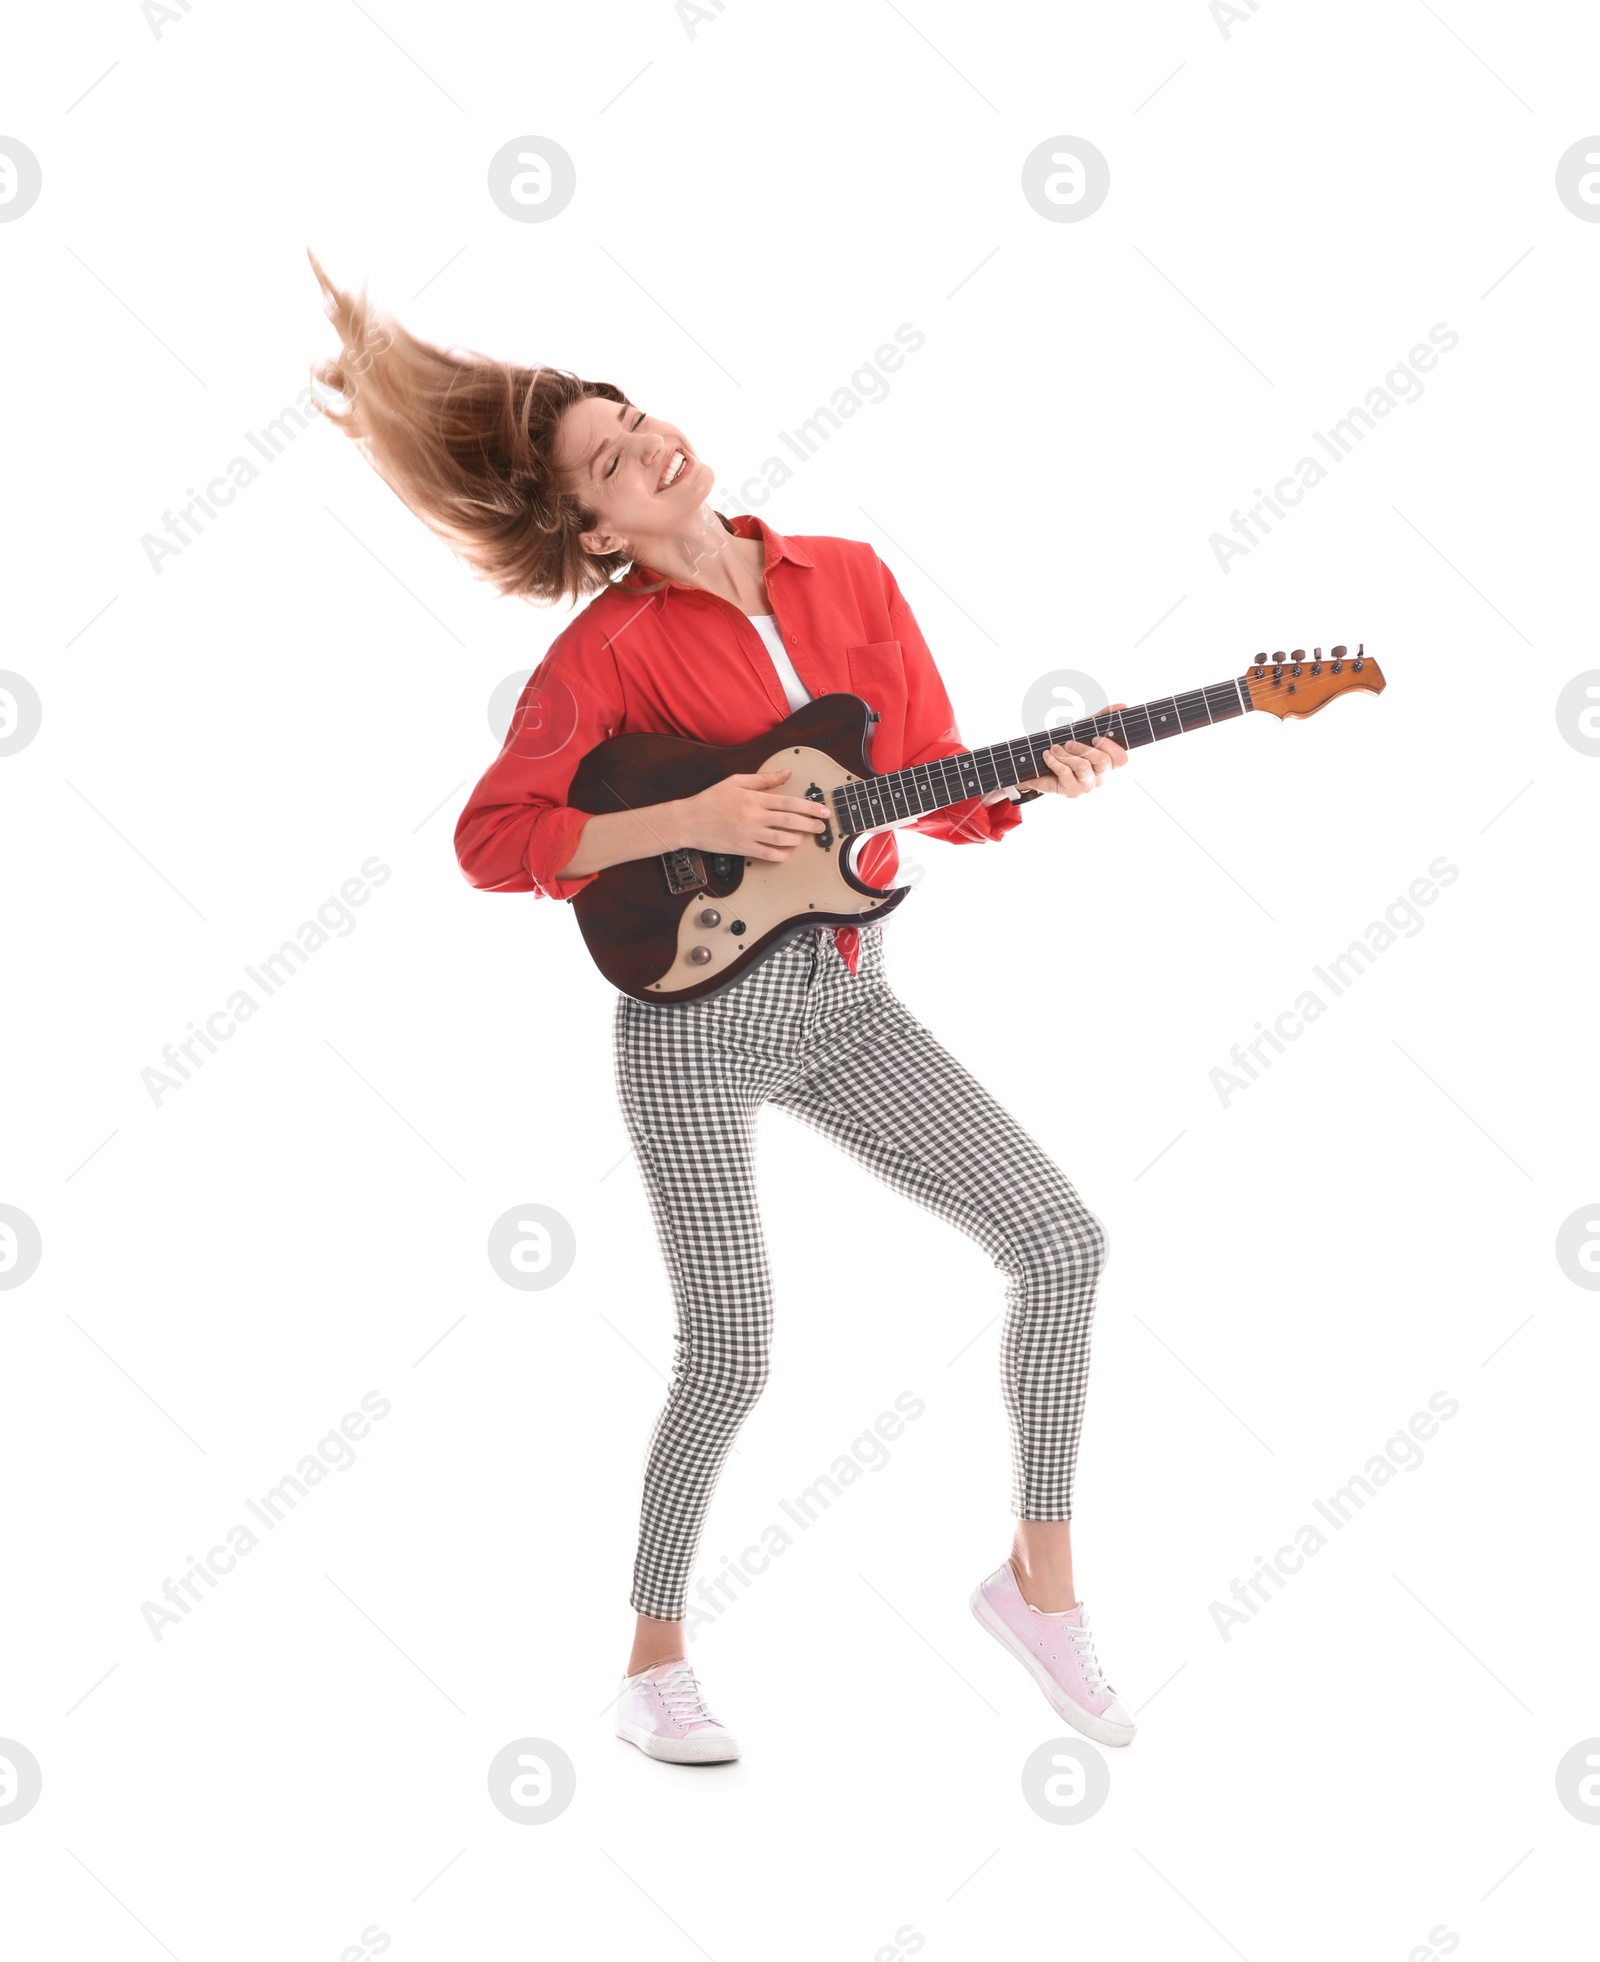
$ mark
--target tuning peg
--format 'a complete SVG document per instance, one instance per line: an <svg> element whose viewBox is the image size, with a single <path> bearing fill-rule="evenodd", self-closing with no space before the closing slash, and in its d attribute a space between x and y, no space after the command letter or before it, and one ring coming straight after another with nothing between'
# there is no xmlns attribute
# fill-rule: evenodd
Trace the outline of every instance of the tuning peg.
<svg viewBox="0 0 1600 1962"><path fill-rule="evenodd" d="M1339 672L1348 649L1341 643L1331 649L1331 670L1334 674Z"/></svg>
<svg viewBox="0 0 1600 1962"><path fill-rule="evenodd" d="M1272 655L1272 659L1275 664L1280 664L1284 662L1286 658L1285 652L1280 650L1276 652Z"/></svg>
<svg viewBox="0 0 1600 1962"><path fill-rule="evenodd" d="M1356 656L1352 664L1352 671L1359 672L1363 669L1364 643L1359 643Z"/></svg>

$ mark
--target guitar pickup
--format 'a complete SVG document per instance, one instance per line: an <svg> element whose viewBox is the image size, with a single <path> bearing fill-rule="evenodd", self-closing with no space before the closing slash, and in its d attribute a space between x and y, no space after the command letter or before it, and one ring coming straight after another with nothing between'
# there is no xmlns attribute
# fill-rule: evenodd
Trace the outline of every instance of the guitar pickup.
<svg viewBox="0 0 1600 1962"><path fill-rule="evenodd" d="M709 883L701 854L698 850L686 848L664 854L662 860L669 891L675 896L704 889Z"/></svg>
<svg viewBox="0 0 1600 1962"><path fill-rule="evenodd" d="M831 850L833 842L832 830L824 818L822 832L814 835L814 842L820 849ZM803 794L807 799L818 804L825 804L825 795L820 786L813 782Z"/></svg>

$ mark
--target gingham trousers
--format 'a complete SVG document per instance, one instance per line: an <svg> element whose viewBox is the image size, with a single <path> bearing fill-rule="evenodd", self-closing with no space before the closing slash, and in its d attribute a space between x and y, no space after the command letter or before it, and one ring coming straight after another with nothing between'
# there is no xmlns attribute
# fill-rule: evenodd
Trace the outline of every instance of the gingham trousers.
<svg viewBox="0 0 1600 1962"><path fill-rule="evenodd" d="M614 1024L615 1083L655 1223L677 1314L670 1392L648 1441L631 1604L639 1614L682 1620L691 1569L723 1461L767 1379L774 1304L754 1173L758 1111L771 1103L819 1131L890 1187L971 1235L1007 1279L999 1373L1011 1437L1011 1509L1019 1519L1068 1520L1086 1386L1095 1291L1106 1251L1103 1230L1055 1163L897 998L886 980L882 924L861 929L858 975L851 977L827 927L807 928L716 998L660 1005L619 993Z"/></svg>

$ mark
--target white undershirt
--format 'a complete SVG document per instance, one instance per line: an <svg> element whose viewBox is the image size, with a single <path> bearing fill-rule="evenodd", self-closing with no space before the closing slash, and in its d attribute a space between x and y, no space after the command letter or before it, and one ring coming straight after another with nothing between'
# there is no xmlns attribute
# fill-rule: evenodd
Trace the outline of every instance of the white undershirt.
<svg viewBox="0 0 1600 1962"><path fill-rule="evenodd" d="M760 634L772 659L791 711L797 710L812 699L797 673L783 645L774 614L747 616Z"/></svg>

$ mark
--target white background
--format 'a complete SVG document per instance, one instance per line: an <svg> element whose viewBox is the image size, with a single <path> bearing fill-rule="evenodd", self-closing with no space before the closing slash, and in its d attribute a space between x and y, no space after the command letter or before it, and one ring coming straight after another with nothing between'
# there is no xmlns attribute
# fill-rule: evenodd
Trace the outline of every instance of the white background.
<svg viewBox="0 0 1600 1962"><path fill-rule="evenodd" d="M39 737L0 764L9 981L0 1197L39 1225L43 1261L0 1305L6 1531L0 1731L39 1759L43 1797L0 1836L12 1944L38 1956L323 1957L604 1952L709 1958L1083 1953L1306 1958L1573 1953L1592 1924L1594 1833L1557 1801L1557 1762L1600 1730L1593 1547L1596 1306L1555 1259L1560 1224L1595 1201L1592 838L1600 764L1562 739L1555 700L1593 653L1593 314L1600 236L1557 199L1556 160L1596 128L1597 31L1575 9L1263 4L1226 33L1199 0L1120 10L729 4L691 32L666 0L600 8L196 5L156 33L130 0L13 21L0 126L41 158L44 195L0 236L8 349L5 656L43 700ZM777 1114L763 1118L761 1174L778 1300L777 1368L718 1489L700 1570L713 1575L907 1390L927 1404L891 1453L701 1634L690 1653L746 1756L714 1773L659 1767L612 1737L644 1440L663 1396L671 1302L610 1081L611 995L559 905L468 889L450 850L453 819L494 752L487 699L566 623L479 586L332 430L314 425L159 573L139 542L295 397L332 343L305 246L428 337L611 380L679 423L731 489L908 321L927 344L760 512L783 532L869 539L903 584L974 744L1016 733L1030 685L1072 668L1131 702L1239 672L1258 649L1365 641L1387 693L1145 750L1095 799L1036 803L1002 848L904 842L919 887L886 928L890 978L908 1005L1033 1128L1110 1229L1074 1521L1079 1590L1139 1732L1093 1818L1046 1823L1022 1799L1022 1762L1063 1728L966 1605L1009 1548L1008 1463L995 1360L1003 1282L979 1249ZM140 1077L374 854L393 876L193 1081L155 1106ZM1442 321L1460 343L1274 533L1223 573L1208 542ZM141 1610L373 1390L392 1406L339 1471L157 1642ZM1268 1072L1224 1105L1209 1076L1442 854L1460 877ZM1460 1410L1369 1506L1225 1641L1212 1610L1440 1391ZM551 223L515 224L487 196L488 158L522 135L551 137L576 160L577 196ZM491 1223L534 1202L572 1223L577 1260L558 1288L515 1292L485 1258ZM1109 159L1110 197L1082 223L1047 223L1020 193L1027 153L1075 134ZM559 1744L578 1779L560 1818L519 1827L488 1802L489 1760L522 1737Z"/></svg>

